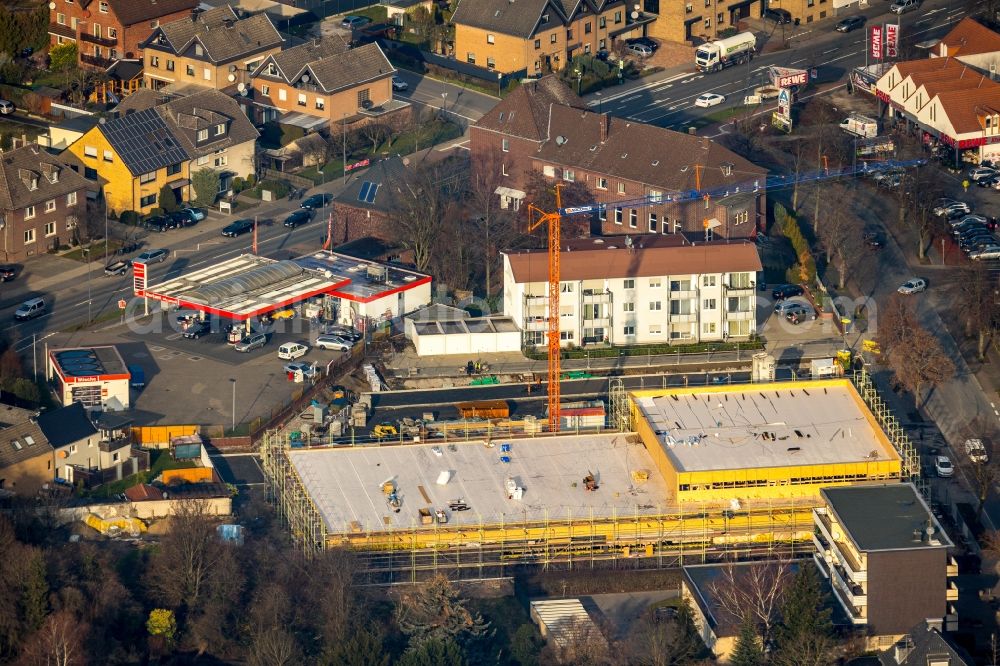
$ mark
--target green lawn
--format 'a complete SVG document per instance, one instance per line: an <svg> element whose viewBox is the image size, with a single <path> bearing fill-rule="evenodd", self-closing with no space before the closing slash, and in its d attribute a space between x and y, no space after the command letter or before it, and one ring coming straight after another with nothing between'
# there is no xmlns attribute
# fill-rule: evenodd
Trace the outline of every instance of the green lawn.
<svg viewBox="0 0 1000 666"><path fill-rule="evenodd" d="M348 12L347 15L358 16L363 16L371 19L372 23L383 23L387 21L387 9L385 6L377 5L373 5L368 7Z"/></svg>
<svg viewBox="0 0 1000 666"><path fill-rule="evenodd" d="M151 461L150 470L126 477L121 480L102 485L88 492L84 491L82 495L97 498L106 498L122 493L128 488L141 483L147 483L158 476L165 470L190 468L195 467L194 461L175 461L167 450L153 450L151 454Z"/></svg>

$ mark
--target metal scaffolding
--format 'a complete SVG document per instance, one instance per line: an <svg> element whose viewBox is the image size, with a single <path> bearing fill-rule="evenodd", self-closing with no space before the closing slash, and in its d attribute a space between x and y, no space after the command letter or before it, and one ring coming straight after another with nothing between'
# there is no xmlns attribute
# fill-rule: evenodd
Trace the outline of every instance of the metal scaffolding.
<svg viewBox="0 0 1000 666"><path fill-rule="evenodd" d="M904 481L911 481L925 497L928 491L925 481L922 477L919 454L893 412L883 399L874 385L866 368L862 367L859 371L853 372L852 380L859 394L877 420L883 431L899 455L902 461L902 476Z"/></svg>
<svg viewBox="0 0 1000 666"><path fill-rule="evenodd" d="M615 428L622 432L630 432L634 430L632 419L632 411L628 396L622 378L618 377L611 379L609 383L609 396L610 410L608 422L611 428Z"/></svg>
<svg viewBox="0 0 1000 666"><path fill-rule="evenodd" d="M291 443L289 438L276 431L270 431L262 438L260 451L266 484L266 497L275 508L278 515L288 526L294 542L308 555L326 549L327 531L321 515L298 474L286 455Z"/></svg>

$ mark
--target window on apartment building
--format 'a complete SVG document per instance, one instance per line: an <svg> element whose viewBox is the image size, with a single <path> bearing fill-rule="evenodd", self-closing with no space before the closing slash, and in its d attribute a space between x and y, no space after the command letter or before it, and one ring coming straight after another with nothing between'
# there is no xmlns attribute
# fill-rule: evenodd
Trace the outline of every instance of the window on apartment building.
<svg viewBox="0 0 1000 666"><path fill-rule="evenodd" d="M202 166L208 163L209 161L209 156L205 155L198 157L196 162L198 166Z"/></svg>
<svg viewBox="0 0 1000 666"><path fill-rule="evenodd" d="M307 95L304 93L298 93L297 98L297 105L303 107L307 106Z"/></svg>
<svg viewBox="0 0 1000 666"><path fill-rule="evenodd" d="M634 289L635 287L635 280L633 279L627 279L623 280L623 288L626 289Z"/></svg>
<svg viewBox="0 0 1000 666"><path fill-rule="evenodd" d="M47 222L45 225L45 236L47 237L55 235L57 233L56 224L55 222Z"/></svg>
<svg viewBox="0 0 1000 666"><path fill-rule="evenodd" d="M607 208L601 205L598 209L598 217L599 221L603 223L607 221Z"/></svg>
<svg viewBox="0 0 1000 666"><path fill-rule="evenodd" d="M589 43L585 44L584 45L584 54L590 54L591 52L591 46Z"/></svg>
<svg viewBox="0 0 1000 666"><path fill-rule="evenodd" d="M541 70L541 61L537 60L534 63L534 70L537 72Z"/></svg>
<svg viewBox="0 0 1000 666"><path fill-rule="evenodd" d="M212 79L211 73L212 75L212 73L210 68L204 68L203 71L203 79L207 81Z"/></svg>
<svg viewBox="0 0 1000 666"><path fill-rule="evenodd" d="M635 325L627 325L623 327L623 335L627 336L627 337L631 336L635 336Z"/></svg>
<svg viewBox="0 0 1000 666"><path fill-rule="evenodd" d="M227 166L228 162L228 158L227 155L222 155L214 157L214 166L218 168L219 167Z"/></svg>
<svg viewBox="0 0 1000 666"><path fill-rule="evenodd" d="M209 138L209 134L208 129L202 129L197 132L197 141L201 142L206 140Z"/></svg>
<svg viewBox="0 0 1000 666"><path fill-rule="evenodd" d="M101 0L99 3L99 12L107 14L109 11L109 6L107 0Z"/></svg>
<svg viewBox="0 0 1000 666"><path fill-rule="evenodd" d="M624 302L623 305L623 312L627 313L631 313L635 312L635 302Z"/></svg>
<svg viewBox="0 0 1000 666"><path fill-rule="evenodd" d="M724 25L724 14L722 13L718 13L716 17L716 23L719 27L720 26Z"/></svg>
<svg viewBox="0 0 1000 666"><path fill-rule="evenodd" d="M535 50L540 49L541 44L541 40L540 39L536 39L535 41L534 39L534 48L537 49Z"/></svg>
<svg viewBox="0 0 1000 666"><path fill-rule="evenodd" d="M570 341L574 340L574 331L560 331L560 340L566 341Z"/></svg>
<svg viewBox="0 0 1000 666"><path fill-rule="evenodd" d="M591 34L592 32L592 24L591 22L587 22L584 26L584 33L587 34Z"/></svg>
<svg viewBox="0 0 1000 666"><path fill-rule="evenodd" d="M569 182L575 182L575 171L567 169L563 171L563 180Z"/></svg>
<svg viewBox="0 0 1000 666"><path fill-rule="evenodd" d="M261 88L261 94L267 97L270 93L270 89L268 85L262 85Z"/></svg>
<svg viewBox="0 0 1000 666"><path fill-rule="evenodd" d="M97 180L97 170L92 168L84 166L84 175L86 179L93 180Z"/></svg>
<svg viewBox="0 0 1000 666"><path fill-rule="evenodd" d="M713 287L717 286L717 275L704 275L702 278L702 285L706 287Z"/></svg>
<svg viewBox="0 0 1000 666"><path fill-rule="evenodd" d="M26 220L33 219L36 215L36 211L34 206L25 206L24 219Z"/></svg>
<svg viewBox="0 0 1000 666"><path fill-rule="evenodd" d="M571 282L560 282L560 293L574 293L574 284Z"/></svg>
<svg viewBox="0 0 1000 666"><path fill-rule="evenodd" d="M707 299L703 299L703 309L708 310L712 310L716 309L716 299L712 298Z"/></svg>
<svg viewBox="0 0 1000 666"><path fill-rule="evenodd" d="M188 64L187 66L186 64L186 72L187 76L191 76L191 77L195 76L195 70L193 65Z"/></svg>
<svg viewBox="0 0 1000 666"><path fill-rule="evenodd" d="M600 16L598 22L598 26L601 30L606 28L606 17L602 16Z"/></svg>
<svg viewBox="0 0 1000 666"><path fill-rule="evenodd" d="M502 176L508 176L510 175L507 170L506 168L506 164L502 162L501 167L501 172Z"/></svg>
<svg viewBox="0 0 1000 666"><path fill-rule="evenodd" d="M693 11L693 6L691 3L687 3L685 7L685 13L689 14L694 12Z"/></svg>
<svg viewBox="0 0 1000 666"><path fill-rule="evenodd" d="M662 305L661 301L651 301L649 304L649 311L662 311Z"/></svg>
<svg viewBox="0 0 1000 666"><path fill-rule="evenodd" d="M617 185L617 188L618 194L625 194L626 192L626 187L624 182L619 181Z"/></svg>
<svg viewBox="0 0 1000 666"><path fill-rule="evenodd" d="M930 113L930 118L932 121L936 121L936 105L932 104L930 108L929 115Z"/></svg>
<svg viewBox="0 0 1000 666"><path fill-rule="evenodd" d="M278 97L279 101L286 101L287 99L287 92L284 88L280 88L278 91Z"/></svg>
<svg viewBox="0 0 1000 666"><path fill-rule="evenodd" d="M196 43L194 47L195 55L200 56L204 55L204 51L202 45L198 43Z"/></svg>
<svg viewBox="0 0 1000 666"><path fill-rule="evenodd" d="M170 72L176 71L175 70L175 64L174 60L170 59L166 59L166 70Z"/></svg>
<svg viewBox="0 0 1000 666"><path fill-rule="evenodd" d="M614 221L616 225L621 225L623 220L622 214L623 212L621 208L614 208Z"/></svg>
<svg viewBox="0 0 1000 666"><path fill-rule="evenodd" d="M107 33L108 37L112 39L116 39L117 37L117 29L113 27L108 27L107 29Z"/></svg>
<svg viewBox="0 0 1000 666"><path fill-rule="evenodd" d="M608 183L607 178L601 177L596 178L596 188L603 190L607 190Z"/></svg>
<svg viewBox="0 0 1000 666"><path fill-rule="evenodd" d="M709 29L711 28L712 22L711 18L706 18L704 21L704 28Z"/></svg>
<svg viewBox="0 0 1000 666"><path fill-rule="evenodd" d="M35 242L35 229L29 229L24 231L23 237L24 241L23 241L25 245L30 244Z"/></svg>
<svg viewBox="0 0 1000 666"><path fill-rule="evenodd" d="M550 178L555 178L555 167L546 164L543 168L543 176Z"/></svg>
<svg viewBox="0 0 1000 666"><path fill-rule="evenodd" d="M491 70L495 69L496 63L495 64L495 59L492 57L487 57L487 67L490 71Z"/></svg>
<svg viewBox="0 0 1000 666"><path fill-rule="evenodd" d="M475 64L476 60L475 54L472 52L468 52L467 55L467 62L471 64Z"/></svg>
<svg viewBox="0 0 1000 666"><path fill-rule="evenodd" d="M660 278L651 278L647 281L650 288L661 288L662 283Z"/></svg>
<svg viewBox="0 0 1000 666"><path fill-rule="evenodd" d="M712 6L712 0L704 0L704 5L706 8Z"/></svg>
<svg viewBox="0 0 1000 666"><path fill-rule="evenodd" d="M150 66L154 68L159 68L159 58L156 56L151 56L150 59Z"/></svg>
<svg viewBox="0 0 1000 666"><path fill-rule="evenodd" d="M662 325L658 324L650 324L648 330L650 335L662 335Z"/></svg>
<svg viewBox="0 0 1000 666"><path fill-rule="evenodd" d="M601 49L606 49L606 40L602 38L599 42L599 44L598 48Z"/></svg>
<svg viewBox="0 0 1000 666"><path fill-rule="evenodd" d="M812 23L814 19L813 15L810 15L806 17L806 23Z"/></svg>
<svg viewBox="0 0 1000 666"><path fill-rule="evenodd" d="M65 25L65 14L61 13L57 13L57 23L61 25Z"/></svg>
<svg viewBox="0 0 1000 666"><path fill-rule="evenodd" d="M220 123L215 126L215 136L221 136L225 134L226 128L225 123Z"/></svg>
<svg viewBox="0 0 1000 666"><path fill-rule="evenodd" d="M150 183L156 179L156 172L154 171L152 172L148 172L140 175L139 180L140 184Z"/></svg>
<svg viewBox="0 0 1000 666"><path fill-rule="evenodd" d="M104 150L103 153L103 161L110 163L111 163L115 160L113 160L113 155L112 151L108 150Z"/></svg>
<svg viewBox="0 0 1000 666"><path fill-rule="evenodd" d="M651 233L655 233L658 229L658 215L655 213L650 213L649 215L648 228Z"/></svg>
<svg viewBox="0 0 1000 666"><path fill-rule="evenodd" d="M315 100L315 108L318 110L324 110L325 108L325 100L322 98L317 97Z"/></svg>
<svg viewBox="0 0 1000 666"><path fill-rule="evenodd" d="M623 12L621 11L616 11L614 15L614 24L618 24L622 23L623 19Z"/></svg>
<svg viewBox="0 0 1000 666"><path fill-rule="evenodd" d="M45 213L56 211L56 201L53 199L45 202Z"/></svg>
<svg viewBox="0 0 1000 666"><path fill-rule="evenodd" d="M637 228L638 211L635 209L630 209L629 219L629 223L631 228Z"/></svg>
<svg viewBox="0 0 1000 666"><path fill-rule="evenodd" d="M715 334L717 329L715 322L707 322L703 323L702 330L703 334Z"/></svg>
<svg viewBox="0 0 1000 666"><path fill-rule="evenodd" d="M370 104L370 88L366 88L357 92L357 96L358 108L367 108Z"/></svg>
<svg viewBox="0 0 1000 666"><path fill-rule="evenodd" d="M691 300L670 300L670 315L687 315L691 313Z"/></svg>
<svg viewBox="0 0 1000 666"><path fill-rule="evenodd" d="M734 211L733 216L732 214L734 225L742 224L747 222L749 218L749 212L746 210L741 210L737 211Z"/></svg>
<svg viewBox="0 0 1000 666"><path fill-rule="evenodd" d="M744 296L739 297L729 297L727 310L730 312L745 312L751 310L751 301L750 297Z"/></svg>
<svg viewBox="0 0 1000 666"><path fill-rule="evenodd" d="M174 163L166 167L166 175L169 176L176 175L181 173L182 167L181 163Z"/></svg>
<svg viewBox="0 0 1000 666"><path fill-rule="evenodd" d="M495 44L495 36L492 34L487 34L487 38L486 40L488 44Z"/></svg>
<svg viewBox="0 0 1000 666"><path fill-rule="evenodd" d="M97 151L96 147L90 146L84 146L84 155L88 157L97 158Z"/></svg>
<svg viewBox="0 0 1000 666"><path fill-rule="evenodd" d="M825 19L827 16L827 11L824 10L819 13L819 18L821 19ZM823 1L824 0L820 0L822 4Z"/></svg>
<svg viewBox="0 0 1000 666"><path fill-rule="evenodd" d="M550 43L554 45L557 41L557 34L553 32L550 36Z"/></svg>
<svg viewBox="0 0 1000 666"><path fill-rule="evenodd" d="M568 29L567 32L567 42L572 41L573 37L573 33L572 29Z"/></svg>
<svg viewBox="0 0 1000 666"><path fill-rule="evenodd" d="M501 144L502 142L502 152L509 152L509 139L505 138L503 138Z"/></svg>
<svg viewBox="0 0 1000 666"><path fill-rule="evenodd" d="M746 336L750 334L750 320L738 320L736 321L727 321L728 336Z"/></svg>
<svg viewBox="0 0 1000 666"><path fill-rule="evenodd" d="M72 192L67 195L66 200L67 206L71 206L76 205L78 201L77 196L77 192Z"/></svg>
<svg viewBox="0 0 1000 666"><path fill-rule="evenodd" d="M145 207L152 206L156 204L157 196L156 194L152 194L141 197L140 202L140 207Z"/></svg>

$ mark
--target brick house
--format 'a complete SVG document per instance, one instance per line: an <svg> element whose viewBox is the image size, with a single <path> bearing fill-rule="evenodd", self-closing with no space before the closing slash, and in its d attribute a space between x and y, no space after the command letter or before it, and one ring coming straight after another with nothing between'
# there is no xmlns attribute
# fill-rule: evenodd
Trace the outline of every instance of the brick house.
<svg viewBox="0 0 1000 666"><path fill-rule="evenodd" d="M283 39L265 12L240 19L230 5L223 5L171 23L161 23L141 45L143 50L145 86L156 90L174 82L208 87L235 93L239 84L247 84L251 73L265 57L280 51Z"/></svg>
<svg viewBox="0 0 1000 666"><path fill-rule="evenodd" d="M118 59L138 59L142 57L140 43L147 39L155 28L161 23L188 17L199 4L198 0L53 0L50 4L50 44L55 45L68 41L77 42L80 66L108 69Z"/></svg>
<svg viewBox="0 0 1000 666"><path fill-rule="evenodd" d="M525 198L529 172L540 172L551 182L582 182L593 193L594 201L605 205L592 225L605 235L650 233L665 234L683 233L696 238L751 238L765 219L765 170L711 140L591 111L556 77L547 77L521 86L471 126L470 141L473 169L500 169L502 184L496 189L503 207L519 208ZM627 202L645 197L663 199L663 206L615 206L615 202ZM708 199L691 194L695 191L713 193ZM670 202L676 197L686 197L684 201Z"/></svg>
<svg viewBox="0 0 1000 666"><path fill-rule="evenodd" d="M54 469L54 452L35 420L35 412L4 404L0 404L0 464L0 495L12 494L24 497L32 497L51 486L55 479Z"/></svg>
<svg viewBox="0 0 1000 666"><path fill-rule="evenodd" d="M354 178L341 193L334 197L331 210L333 218L332 238L334 246L370 237L389 241L389 222L396 203L395 190L406 178L406 166L398 156L377 163Z"/></svg>
<svg viewBox="0 0 1000 666"><path fill-rule="evenodd" d="M394 102L391 84L395 70L376 42L350 49L339 39L329 37L321 40L314 40L266 57L251 74L252 87L251 96L257 122L279 121L311 129L326 129L341 123L350 124L407 108L407 104Z"/></svg>
<svg viewBox="0 0 1000 666"><path fill-rule="evenodd" d="M564 2L552 0L461 0L452 18L455 29L455 57L460 60L503 73L524 72L530 76L562 69L575 55L593 53L603 48L611 49L612 38L641 28L630 22L628 4L623 0L579 0Z"/></svg>
<svg viewBox="0 0 1000 666"><path fill-rule="evenodd" d="M643 10L658 17L647 28L648 35L661 40L677 42L689 42L694 37L715 38L720 31L739 27L739 22L744 19L760 17L765 6L764 0L688 0L682 2L676 0L643 0ZM772 0L771 4L777 8L778 3ZM793 2L797 0L784 0L784 2Z"/></svg>
<svg viewBox="0 0 1000 666"><path fill-rule="evenodd" d="M0 154L0 217L4 222L0 237L0 251L4 261L19 261L69 243L86 213L88 181L63 157L50 154L34 143Z"/></svg>

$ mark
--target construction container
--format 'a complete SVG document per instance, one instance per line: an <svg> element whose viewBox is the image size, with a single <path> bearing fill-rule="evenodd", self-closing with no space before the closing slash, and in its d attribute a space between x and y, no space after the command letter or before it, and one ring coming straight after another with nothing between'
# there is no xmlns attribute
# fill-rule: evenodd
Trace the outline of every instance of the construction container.
<svg viewBox="0 0 1000 666"><path fill-rule="evenodd" d="M606 422L606 412L603 401L579 401L563 403L560 406L561 427L565 429L582 428L591 428L604 426Z"/></svg>
<svg viewBox="0 0 1000 666"><path fill-rule="evenodd" d="M506 401L500 400L487 400L485 401L473 401L457 403L456 406L461 417L466 419L475 418L490 419L505 418L509 417L509 407Z"/></svg>

